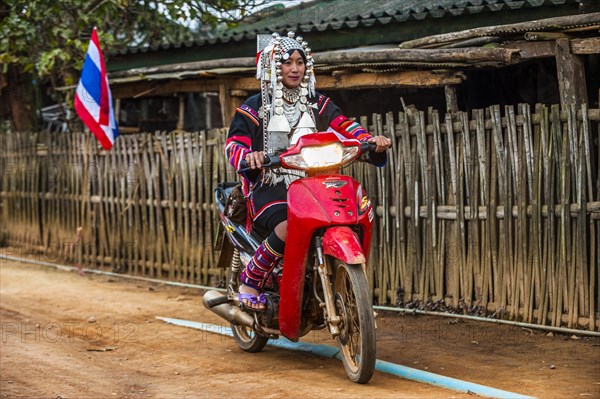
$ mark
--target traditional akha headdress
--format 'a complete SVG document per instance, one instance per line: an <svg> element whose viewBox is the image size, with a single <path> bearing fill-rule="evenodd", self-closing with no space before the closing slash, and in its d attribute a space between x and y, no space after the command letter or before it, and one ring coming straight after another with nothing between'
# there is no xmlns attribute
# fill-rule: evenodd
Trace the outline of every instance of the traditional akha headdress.
<svg viewBox="0 0 600 399"><path fill-rule="evenodd" d="M258 111L263 120L264 144L265 151L270 152L294 143L302 135L316 131L315 119L307 98L315 95L315 88L316 80L314 75L312 54L307 42L300 36L296 37L294 32L289 32L285 38L276 33L269 35L257 35L257 79L261 80L262 108ZM282 83L281 66L294 50L298 51L305 60L305 74L298 89L292 90L286 88ZM295 108L290 111L289 103L284 105L284 98L293 104ZM288 137L293 128L295 129L292 138ZM290 126L290 119L295 122L295 126ZM286 117L291 111L296 117L292 116Z"/></svg>

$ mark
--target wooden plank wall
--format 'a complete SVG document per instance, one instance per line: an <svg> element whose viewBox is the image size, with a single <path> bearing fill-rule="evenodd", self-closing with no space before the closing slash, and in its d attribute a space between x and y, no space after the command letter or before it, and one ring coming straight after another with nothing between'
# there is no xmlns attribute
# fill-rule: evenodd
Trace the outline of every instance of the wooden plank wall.
<svg viewBox="0 0 600 399"><path fill-rule="evenodd" d="M393 146L387 167L380 169L356 163L347 170L361 182L378 210L369 269L369 279L376 303L485 315L542 324L598 330L600 299L600 212L599 109L589 110L585 106L538 106L496 107L444 115L433 109L359 118L372 132L392 137ZM217 258L212 246L218 224L212 195L217 182L236 178L222 155L226 130L222 129L199 134L179 131L120 136L111 152L102 151L90 134L0 134L2 222L12 242L43 260L71 262L87 267L107 267L120 272L178 281L215 285L221 284L226 272L216 268Z"/></svg>

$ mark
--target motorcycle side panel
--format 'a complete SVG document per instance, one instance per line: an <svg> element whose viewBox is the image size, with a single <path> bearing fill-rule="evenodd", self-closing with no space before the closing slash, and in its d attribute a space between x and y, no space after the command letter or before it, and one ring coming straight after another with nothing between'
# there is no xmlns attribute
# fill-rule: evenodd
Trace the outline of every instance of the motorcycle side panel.
<svg viewBox="0 0 600 399"><path fill-rule="evenodd" d="M322 246L323 244L323 250L326 255L330 255L348 264L361 264L366 262L362 247L354 231L347 226L336 226L327 229L323 237Z"/></svg>
<svg viewBox="0 0 600 399"><path fill-rule="evenodd" d="M282 278L282 286L280 303L279 322L280 330L284 336L293 341L297 341L300 333L304 282L306 273L307 255L311 245L311 240L317 230L326 227L340 225L352 226L361 225L363 254L367 257L371 239L372 218L368 217L368 211L359 216L357 200L360 184L348 176L340 175L328 175L301 179L297 180L291 184L288 190L288 226Z"/></svg>

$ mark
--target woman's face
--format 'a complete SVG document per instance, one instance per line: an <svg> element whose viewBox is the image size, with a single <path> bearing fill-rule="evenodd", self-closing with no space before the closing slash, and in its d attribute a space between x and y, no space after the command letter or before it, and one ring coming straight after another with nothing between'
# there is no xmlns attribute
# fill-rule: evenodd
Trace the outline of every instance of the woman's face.
<svg viewBox="0 0 600 399"><path fill-rule="evenodd" d="M298 51L294 51L287 60L283 61L282 62L281 70L282 82L286 87L290 89L297 88L301 82L305 72L306 66L302 57Z"/></svg>

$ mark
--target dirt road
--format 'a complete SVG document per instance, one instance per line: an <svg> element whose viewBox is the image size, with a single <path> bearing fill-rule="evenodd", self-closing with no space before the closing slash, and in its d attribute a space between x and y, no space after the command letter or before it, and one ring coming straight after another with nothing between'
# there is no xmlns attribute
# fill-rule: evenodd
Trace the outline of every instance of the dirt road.
<svg viewBox="0 0 600 399"><path fill-rule="evenodd" d="M356 385L346 379L342 365L338 361L267 347L262 353L251 355L240 351L231 338L166 324L154 318L160 316L191 320L223 325L218 318L202 308L200 291L94 275L84 275L0 259L0 321L2 329L0 352L0 397L95 398L267 397L272 398L307 397L352 398L466 398L472 396L378 373L368 385ZM378 358L412 367L501 389L542 398L600 397L600 339L577 339L518 328L446 319L384 314L378 320ZM325 333L308 335L307 340L331 344Z"/></svg>

